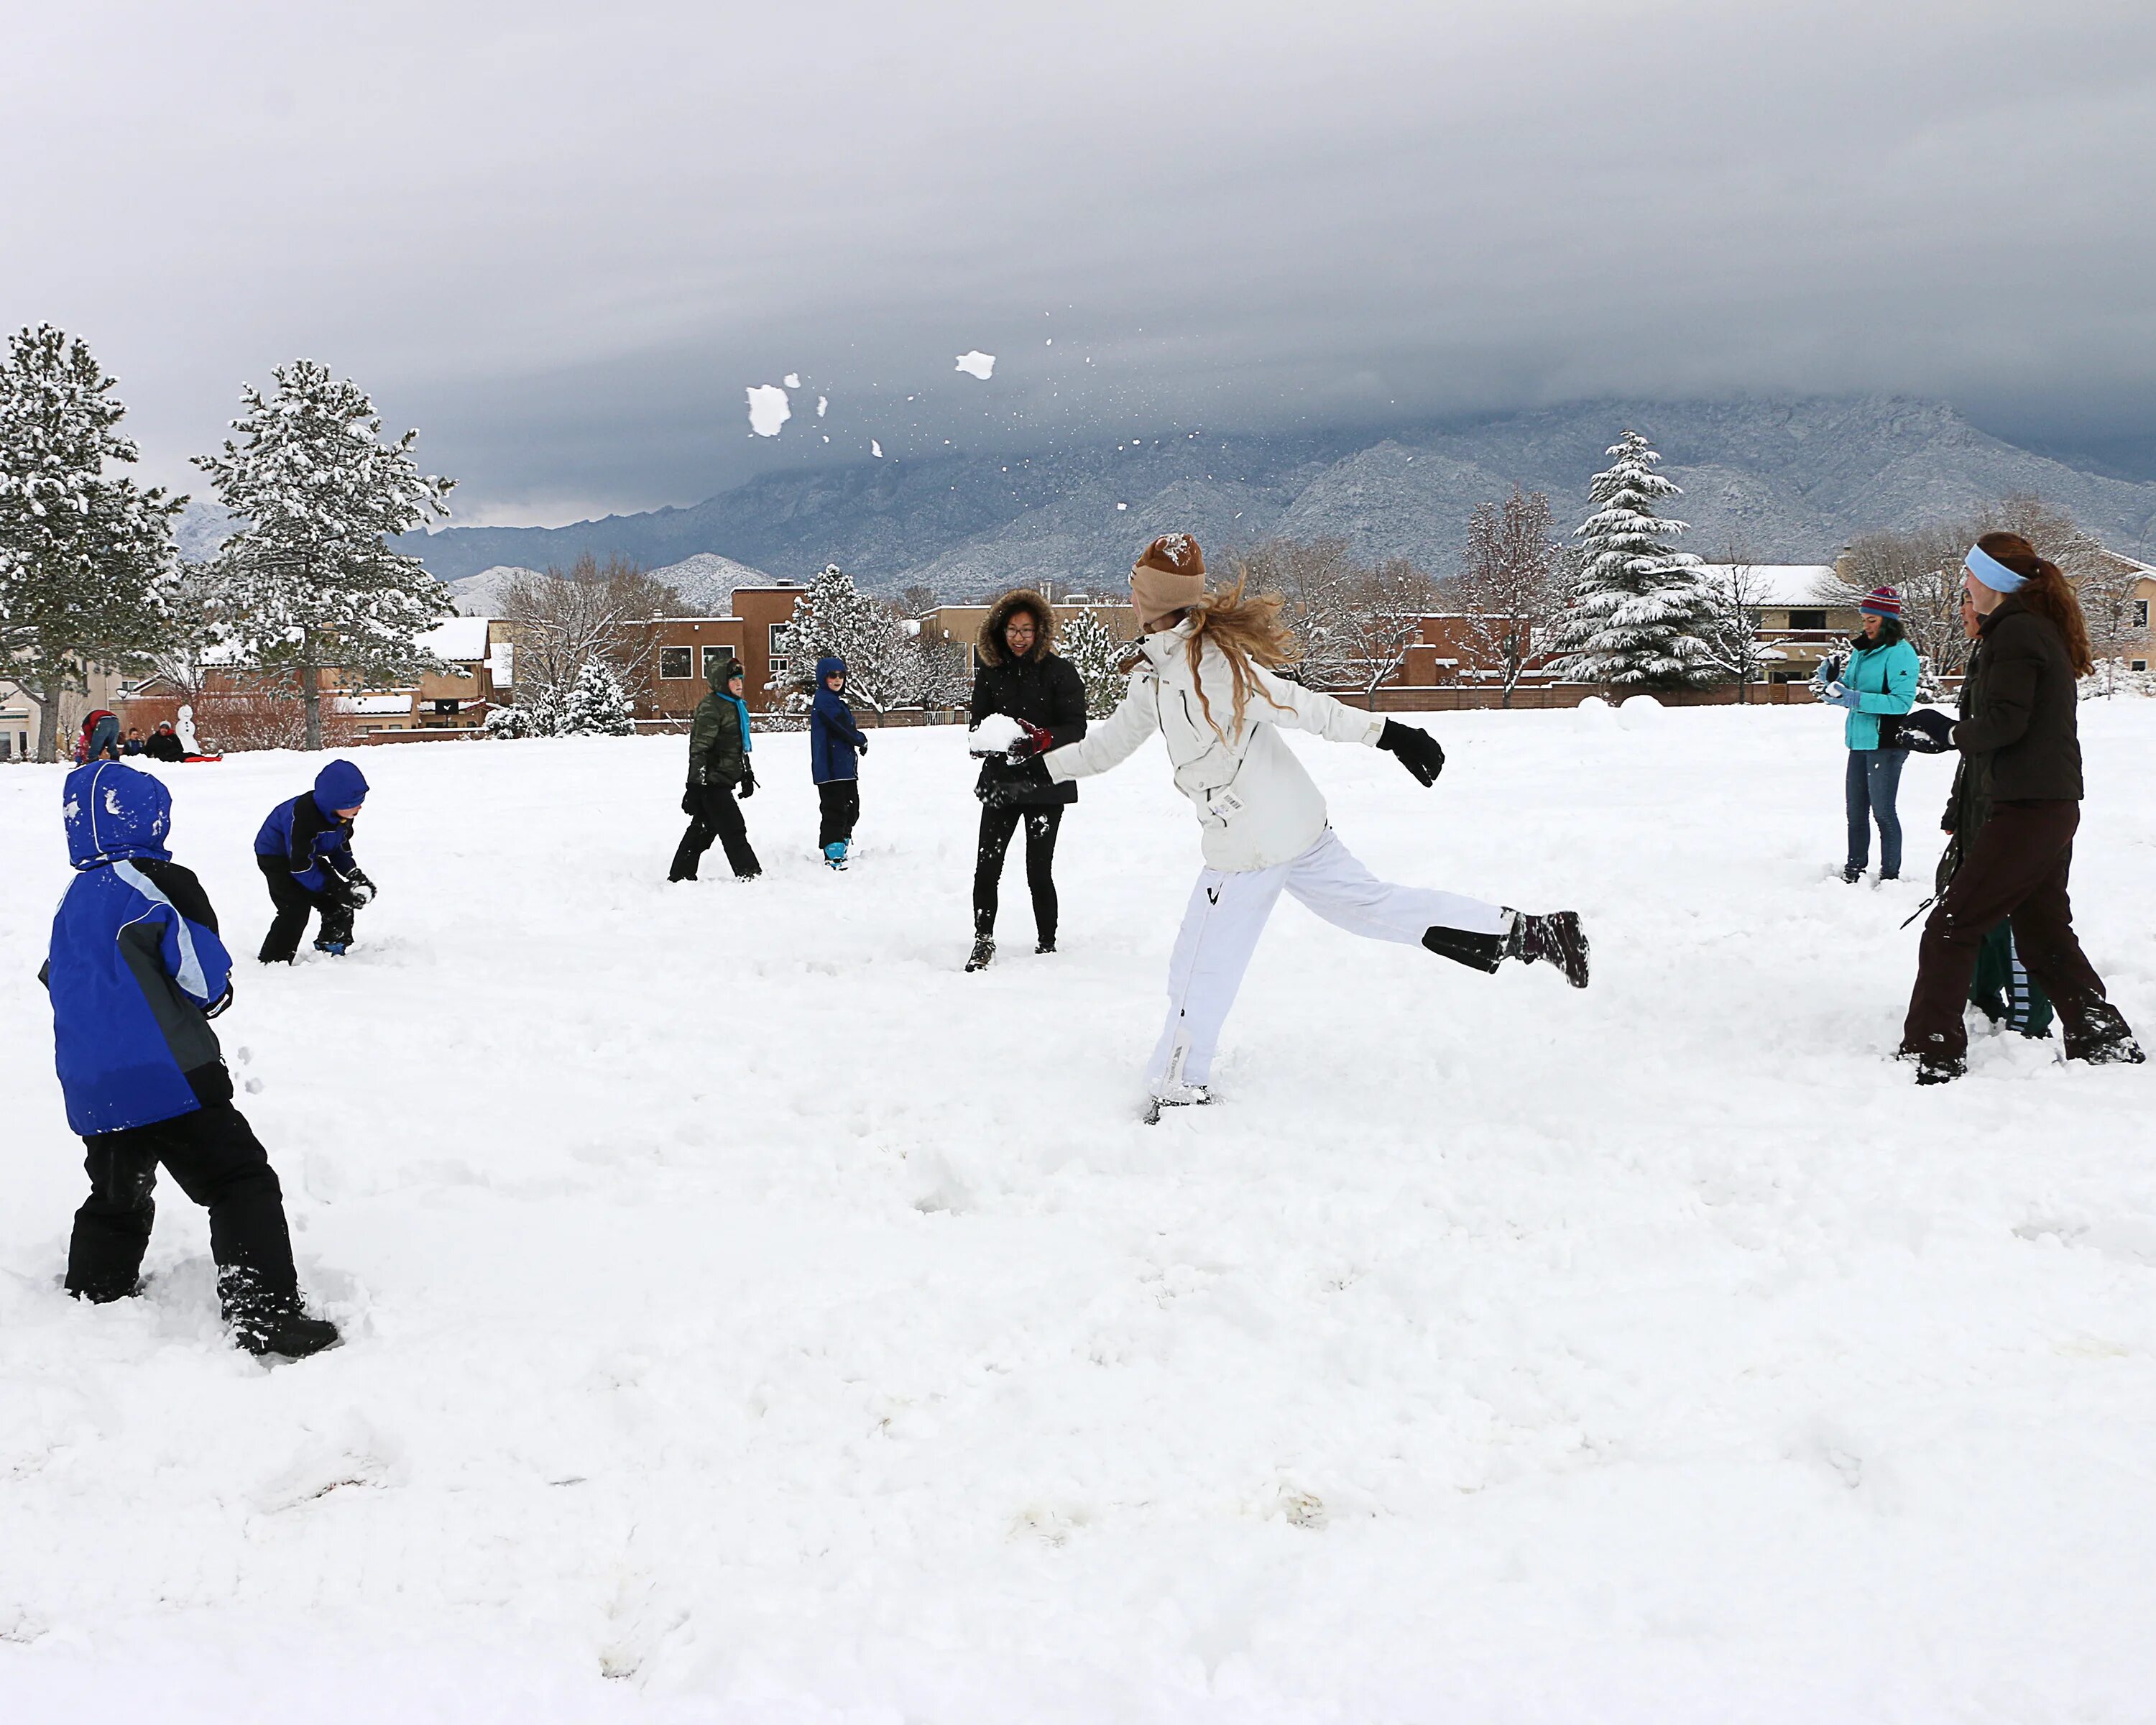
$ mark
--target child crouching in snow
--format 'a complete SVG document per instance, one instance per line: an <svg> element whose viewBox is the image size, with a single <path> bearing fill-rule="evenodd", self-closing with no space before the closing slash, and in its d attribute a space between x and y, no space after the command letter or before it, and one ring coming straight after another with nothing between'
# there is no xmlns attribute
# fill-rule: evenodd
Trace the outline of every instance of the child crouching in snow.
<svg viewBox="0 0 2156 1725"><path fill-rule="evenodd" d="M1331 830L1322 796L1277 732L1281 725L1390 752L1426 787L1443 767L1442 750L1424 732L1353 709L1272 674L1295 656L1276 595L1245 598L1241 588L1208 595L1201 549L1187 534L1158 538L1140 557L1132 573L1132 602L1143 630L1127 694L1114 715L1078 742L1032 756L1010 784L1061 783L1108 771L1158 731L1166 741L1177 784L1197 810L1205 865L1192 893L1170 963L1168 1017L1147 1071L1155 1120L1160 1107L1204 1102L1218 1035L1272 906L1283 889L1334 926L1370 937L1417 945L1471 968L1493 973L1505 959L1554 963L1576 988L1589 983L1588 944L1573 911L1534 916L1445 892L1381 882L1361 865Z"/></svg>

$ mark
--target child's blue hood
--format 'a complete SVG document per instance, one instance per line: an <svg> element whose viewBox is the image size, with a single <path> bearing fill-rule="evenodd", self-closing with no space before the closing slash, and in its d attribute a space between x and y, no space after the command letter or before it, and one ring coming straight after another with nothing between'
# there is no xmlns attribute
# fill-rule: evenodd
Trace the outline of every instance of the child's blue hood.
<svg viewBox="0 0 2156 1725"><path fill-rule="evenodd" d="M326 817L334 818L336 810L362 804L369 788L361 771L353 762L340 757L329 762L316 776L312 793L320 811Z"/></svg>
<svg viewBox="0 0 2156 1725"><path fill-rule="evenodd" d="M166 843L171 823L171 793L157 777L116 762L102 760L74 769L64 782L63 814L72 865L80 871L132 858L170 859Z"/></svg>
<svg viewBox="0 0 2156 1725"><path fill-rule="evenodd" d="M846 667L844 660L835 655L825 655L819 660L816 668L816 679L819 688L823 686L826 679L834 675L846 675Z"/></svg>

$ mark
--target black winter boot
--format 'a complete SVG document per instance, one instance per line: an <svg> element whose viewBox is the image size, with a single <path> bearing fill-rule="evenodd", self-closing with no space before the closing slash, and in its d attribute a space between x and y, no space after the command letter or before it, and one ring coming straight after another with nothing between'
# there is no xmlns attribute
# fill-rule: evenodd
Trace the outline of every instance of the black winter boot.
<svg viewBox="0 0 2156 1725"><path fill-rule="evenodd" d="M259 1356L273 1355L289 1359L304 1358L339 1345L341 1337L333 1324L295 1308L280 1314L264 1315L233 1325L234 1335L239 1345L250 1353Z"/></svg>
<svg viewBox="0 0 2156 1725"><path fill-rule="evenodd" d="M2120 1013L2107 1001L2092 1002L2081 1014L2083 1023L2078 1033L2068 1040L2066 1057L2092 1064L2143 1064L2146 1056Z"/></svg>
<svg viewBox="0 0 2156 1725"><path fill-rule="evenodd" d="M1940 1053L1924 1053L1917 1057L1917 1084L1921 1086L1940 1085L1955 1081L1965 1076L1967 1068L1964 1058Z"/></svg>
<svg viewBox="0 0 2156 1725"><path fill-rule="evenodd" d="M1515 912L1515 922L1505 946L1505 956L1526 963L1545 963L1558 967L1572 987L1584 989L1589 980L1589 944L1581 927L1578 914L1569 911L1538 915Z"/></svg>
<svg viewBox="0 0 2156 1725"><path fill-rule="evenodd" d="M970 955L964 967L965 971L969 973L985 968L992 962L995 950L995 942L991 938L982 937L976 939Z"/></svg>
<svg viewBox="0 0 2156 1725"><path fill-rule="evenodd" d="M1055 937L1050 935L1039 937L1035 950L1037 955L1045 955L1055 953L1056 949Z"/></svg>

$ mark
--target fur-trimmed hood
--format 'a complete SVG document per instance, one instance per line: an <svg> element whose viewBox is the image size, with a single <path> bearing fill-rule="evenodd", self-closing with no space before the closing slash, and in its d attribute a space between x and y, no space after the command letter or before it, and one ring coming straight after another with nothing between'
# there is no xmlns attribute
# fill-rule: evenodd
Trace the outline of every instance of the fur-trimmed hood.
<svg viewBox="0 0 2156 1725"><path fill-rule="evenodd" d="M1055 617L1050 603L1040 593L1030 589L1015 589L1002 596L990 608L982 625L976 644L980 663L992 667L1003 663L1007 653L1004 631L1010 618L1021 609L1033 613L1036 626L1036 640L1027 658L1038 664L1051 653L1055 634Z"/></svg>

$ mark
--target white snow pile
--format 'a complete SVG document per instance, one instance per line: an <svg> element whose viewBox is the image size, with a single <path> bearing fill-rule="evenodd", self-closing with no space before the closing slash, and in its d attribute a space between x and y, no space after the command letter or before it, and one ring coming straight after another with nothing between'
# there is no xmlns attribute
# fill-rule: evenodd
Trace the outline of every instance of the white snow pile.
<svg viewBox="0 0 2156 1725"><path fill-rule="evenodd" d="M963 728L875 732L852 868L822 865L804 736L759 735L747 820L765 877L667 886L685 753L679 736L370 748L356 853L381 888L349 959L254 965L270 908L249 849L264 814L311 783L321 757L268 754L173 768L175 853L199 870L243 964L219 1034L285 1188L305 1284L350 1339L322 1358L265 1369L222 1342L203 1213L164 1179L143 1297L91 1308L59 1291L83 1153L64 1127L37 972L67 870L57 768L0 772L0 1070L8 1187L0 1213L0 1710L12 1721L674 1722L1293 1725L1309 1721L2131 1722L2148 1718L2156 1497L2156 1069L2062 1067L2048 1045L1979 1031L1967 1080L1926 1091L1887 1058L1904 1009L1949 763L1913 757L1902 780L1907 880L1843 886L1840 715L1762 707L1671 710L1639 730L1553 711L1427 716L1451 763L1428 792L1380 752L1296 738L1348 843L1379 873L1587 917L1597 971L1584 994L1537 968L1483 976L1414 948L1358 942L1282 899L1226 1030L1214 1106L1142 1127L1134 1104L1199 837L1157 747L1085 788L1061 824L1060 952L1034 957L1021 859L1009 861L994 964L964 975L978 810ZM2114 701L2082 711L2091 800L2074 862L2076 917L2123 1012L2156 1030L2156 707Z"/></svg>
<svg viewBox="0 0 2156 1725"><path fill-rule="evenodd" d="M955 369L980 380L988 380L992 376L997 357L976 349L957 357Z"/></svg>
<svg viewBox="0 0 2156 1725"><path fill-rule="evenodd" d="M1024 728L1017 720L1004 714L990 714L970 732L969 752L978 757L1004 754L1026 735Z"/></svg>
<svg viewBox="0 0 2156 1725"><path fill-rule="evenodd" d="M775 437L791 416L790 402L785 388L779 385L748 386L745 392L752 434L761 437Z"/></svg>

